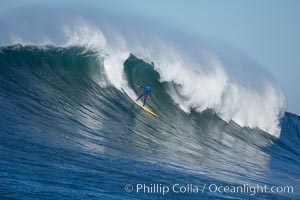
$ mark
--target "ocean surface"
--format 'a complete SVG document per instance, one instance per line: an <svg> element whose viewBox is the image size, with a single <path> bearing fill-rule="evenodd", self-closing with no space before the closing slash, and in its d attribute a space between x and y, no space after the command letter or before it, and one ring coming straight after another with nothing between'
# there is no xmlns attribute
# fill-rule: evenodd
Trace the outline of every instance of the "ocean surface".
<svg viewBox="0 0 300 200"><path fill-rule="evenodd" d="M0 139L0 198L26 199L203 199L299 199L300 173L299 168L300 152L299 148L300 128L300 117L286 112L281 121L281 136L277 138L257 128L253 129L241 127L233 121L225 122L210 109L201 113L193 111L186 113L177 107L167 94L166 84L159 82L160 75L151 65L132 55L124 62L124 74L130 88L139 94L138 84L152 82L153 97L148 102L149 107L159 115L156 119L136 106L129 96L112 86L100 84L94 80L105 80L103 61L95 51L76 46L66 48L50 46L30 46L14 45L0 47L0 108L1 112L0 125L1 134ZM259 185L269 187L276 186L293 186L293 192L256 192L252 190L235 193L214 191L217 186L236 187L245 183L247 187ZM169 192L164 194L153 188L169 187ZM127 193L124 187L131 183L133 191ZM138 184L146 184L149 188L137 190ZM189 186L198 187L199 191L188 191ZM185 187L187 191L180 192L180 187ZM175 184L175 191L171 190Z"/></svg>
<svg viewBox="0 0 300 200"><path fill-rule="evenodd" d="M157 25L141 18L111 13L103 8L64 4L58 5L48 3L34 6L14 6L1 10L0 16L0 199L192 199L300 199L300 116L286 112L287 100L279 85L260 65L237 50L180 32ZM153 118L133 102L142 91L137 85L149 83L152 87L152 95L146 105L159 116Z"/></svg>

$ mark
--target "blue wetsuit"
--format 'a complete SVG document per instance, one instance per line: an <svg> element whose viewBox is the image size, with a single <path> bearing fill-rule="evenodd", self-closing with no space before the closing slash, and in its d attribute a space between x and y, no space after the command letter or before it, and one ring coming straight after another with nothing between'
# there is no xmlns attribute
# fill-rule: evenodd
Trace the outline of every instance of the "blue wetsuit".
<svg viewBox="0 0 300 200"><path fill-rule="evenodd" d="M151 88L148 86L144 85L140 87L144 88L143 89L143 93L138 97L136 101L137 101L143 96L144 96L144 100L143 105L144 106L149 95L150 97L151 95Z"/></svg>
<svg viewBox="0 0 300 200"><path fill-rule="evenodd" d="M151 93L151 88L147 86L142 86L144 90L144 94L147 95L149 95L150 97Z"/></svg>

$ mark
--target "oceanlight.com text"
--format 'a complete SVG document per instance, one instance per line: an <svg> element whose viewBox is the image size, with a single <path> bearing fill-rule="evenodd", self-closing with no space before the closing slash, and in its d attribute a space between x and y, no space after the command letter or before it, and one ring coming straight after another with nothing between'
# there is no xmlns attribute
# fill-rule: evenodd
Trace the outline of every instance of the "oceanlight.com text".
<svg viewBox="0 0 300 200"><path fill-rule="evenodd" d="M167 184L155 183L151 184L139 183L137 184L128 184L124 187L126 192L134 192L138 194L158 194L165 195L169 193L175 193L181 194L185 193L192 194L200 194L205 192L209 193L238 194L242 194L255 195L259 193L280 193L291 194L295 191L293 186L272 186L256 184L256 185L245 184L239 185L229 185L207 184L181 184L177 183L169 185Z"/></svg>

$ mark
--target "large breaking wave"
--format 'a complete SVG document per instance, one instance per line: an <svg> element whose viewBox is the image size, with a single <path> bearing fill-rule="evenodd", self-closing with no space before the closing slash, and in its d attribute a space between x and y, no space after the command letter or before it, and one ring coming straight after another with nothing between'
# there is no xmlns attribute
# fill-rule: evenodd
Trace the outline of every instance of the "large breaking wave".
<svg viewBox="0 0 300 200"><path fill-rule="evenodd" d="M49 37L44 36L43 40L37 41L33 41L23 38L16 33L10 32L11 44L34 45L43 45L48 44L65 47L72 46L82 46L96 50L104 61L104 65L105 75L108 81L104 84L111 84L120 90L125 91L132 99L136 97L131 88L128 88L128 84L124 75L123 64L126 60L132 54L148 63L152 63L154 70L158 72L160 76L159 81L166 84L167 90L166 91L176 105L184 111L188 113L192 110L202 112L208 109L212 110L224 120L228 122L232 120L242 126L253 128L257 127L277 137L280 135L279 120L282 117L286 107L286 101L283 93L271 77L254 63L249 69L246 60L238 65L234 61L243 59L243 57L230 58L232 61L228 61L226 54L218 53L218 51L194 40L192 41L186 40L184 46L181 41L177 43L175 39L171 39L163 35L158 35L152 36L148 33L143 37L139 37L135 38L114 28L110 27L96 25L89 21L80 18L69 24L60 25L59 30L61 33L61 42L57 42ZM154 95L161 95L162 91L154 91Z"/></svg>
<svg viewBox="0 0 300 200"><path fill-rule="evenodd" d="M284 169L297 168L299 153L295 142L299 135L298 119L288 114L282 122L284 134L279 140L258 129L243 128L232 122L227 123L218 117L212 109L199 113L193 108L189 114L178 107L171 94L178 94L178 85L172 82L162 81L161 74L150 64L132 54L123 63L122 79L124 83L119 90L107 77L104 57L99 55L99 51L78 46L66 47L44 46L28 46L14 45L0 48L0 81L1 139L1 156L5 158L2 162L5 170L0 175L6 177L5 171L15 170L13 174L18 174L14 178L2 178L8 186L12 185L11 193L5 194L10 197L27 196L32 194L23 193L24 187L35 188L37 184L42 184L58 198L91 194L105 196L99 189L104 186L114 188L107 191L118 191L107 196L113 198L124 193L121 186L129 181L127 176L120 181L120 174L129 172L132 182L140 181L142 172L130 171L133 162L143 162L136 167L142 170L144 165L152 167L159 166L158 170L166 169L168 174L172 169L171 175L189 172L193 178L208 183L213 180L219 180L222 184L250 182L255 183L289 184L290 179L278 178L277 174ZM147 104L159 115L158 119L149 116L136 106L129 95L137 95L140 91L137 84L150 81L155 92ZM56 190L57 186L52 188L48 186L62 181L69 183L74 182L74 176L81 186L88 176L88 193L78 193L67 185L60 186L63 190ZM84 168L84 179L68 174L77 173ZM167 181L171 177L154 173L154 177ZM27 175L28 169L24 167L24 172L17 166L28 166L32 169L31 175ZM19 174L26 173L25 178L30 177L30 183L22 183L23 176ZM111 173L117 166L121 166L125 166L117 173ZM277 171L268 171L270 165L275 164ZM147 181L158 181L150 176ZM17 191L13 185L19 185ZM43 197L44 193L40 193L38 197ZM70 167L76 172L69 172ZM205 173L206 179L200 175ZM44 186L39 188L44 191ZM290 173L296 173L296 169Z"/></svg>

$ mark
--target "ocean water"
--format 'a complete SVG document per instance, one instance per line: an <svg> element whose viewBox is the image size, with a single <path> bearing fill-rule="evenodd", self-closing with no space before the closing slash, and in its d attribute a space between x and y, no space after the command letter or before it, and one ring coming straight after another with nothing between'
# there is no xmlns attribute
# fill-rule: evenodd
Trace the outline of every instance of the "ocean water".
<svg viewBox="0 0 300 200"><path fill-rule="evenodd" d="M153 66L132 55L124 62L124 71L130 87L138 93L137 85L143 81L152 83L153 92L160 91L161 95L154 94L148 104L160 117L155 118L147 114L137 107L127 95L112 86L102 86L94 80L95 75L104 79L102 62L94 51L81 47L60 48L51 46L42 47L14 45L1 48L0 58L1 74L1 121L1 143L0 147L1 163L1 197L21 199L62 199L66 198L83 199L154 199L158 198L177 199L219 198L230 199L299 199L299 139L300 117L286 113L281 122L281 136L277 138L258 129L243 128L234 122L225 122L212 111L185 113L175 105L167 94L167 86L159 81L159 73L154 70ZM211 184L219 186L257 185L278 186L293 186L293 193L226 193L214 192L214 185L208 190ZM171 190L164 195L159 192L141 190L137 193L137 184L168 186ZM172 187L175 183L188 188L188 183L198 187L200 192L172 192ZM124 188L128 183L134 187L132 192L126 192ZM202 192L203 185L207 186L206 191Z"/></svg>
<svg viewBox="0 0 300 200"><path fill-rule="evenodd" d="M21 30L19 26L7 26L0 38L0 130L0 197L4 199L300 199L300 152L299 148L300 130L300 117L294 114L285 112L286 100L279 86L260 68L249 63L251 69L233 66L234 62L227 55L206 46L190 48L177 42L163 35L155 37L133 39L123 30L113 28L117 24L108 27L83 13L75 12L80 17L71 22L65 18L60 18L59 29L51 24L46 28L31 25L33 30L38 27L39 31L29 34L31 30ZM158 118L148 115L133 102L137 95L141 93L138 84L151 83L153 96L147 102L147 106L158 114ZM12 22L23 22L28 20L28 16L22 12ZM1 26L6 26L3 22L12 16L2 14ZM57 34L45 34L49 29L60 30ZM31 23L37 25L39 20L45 22L43 16L37 20ZM59 12L69 15L60 10L50 14L55 17ZM255 77L255 82L248 81L247 76ZM39 14L44 9L39 7Z"/></svg>

